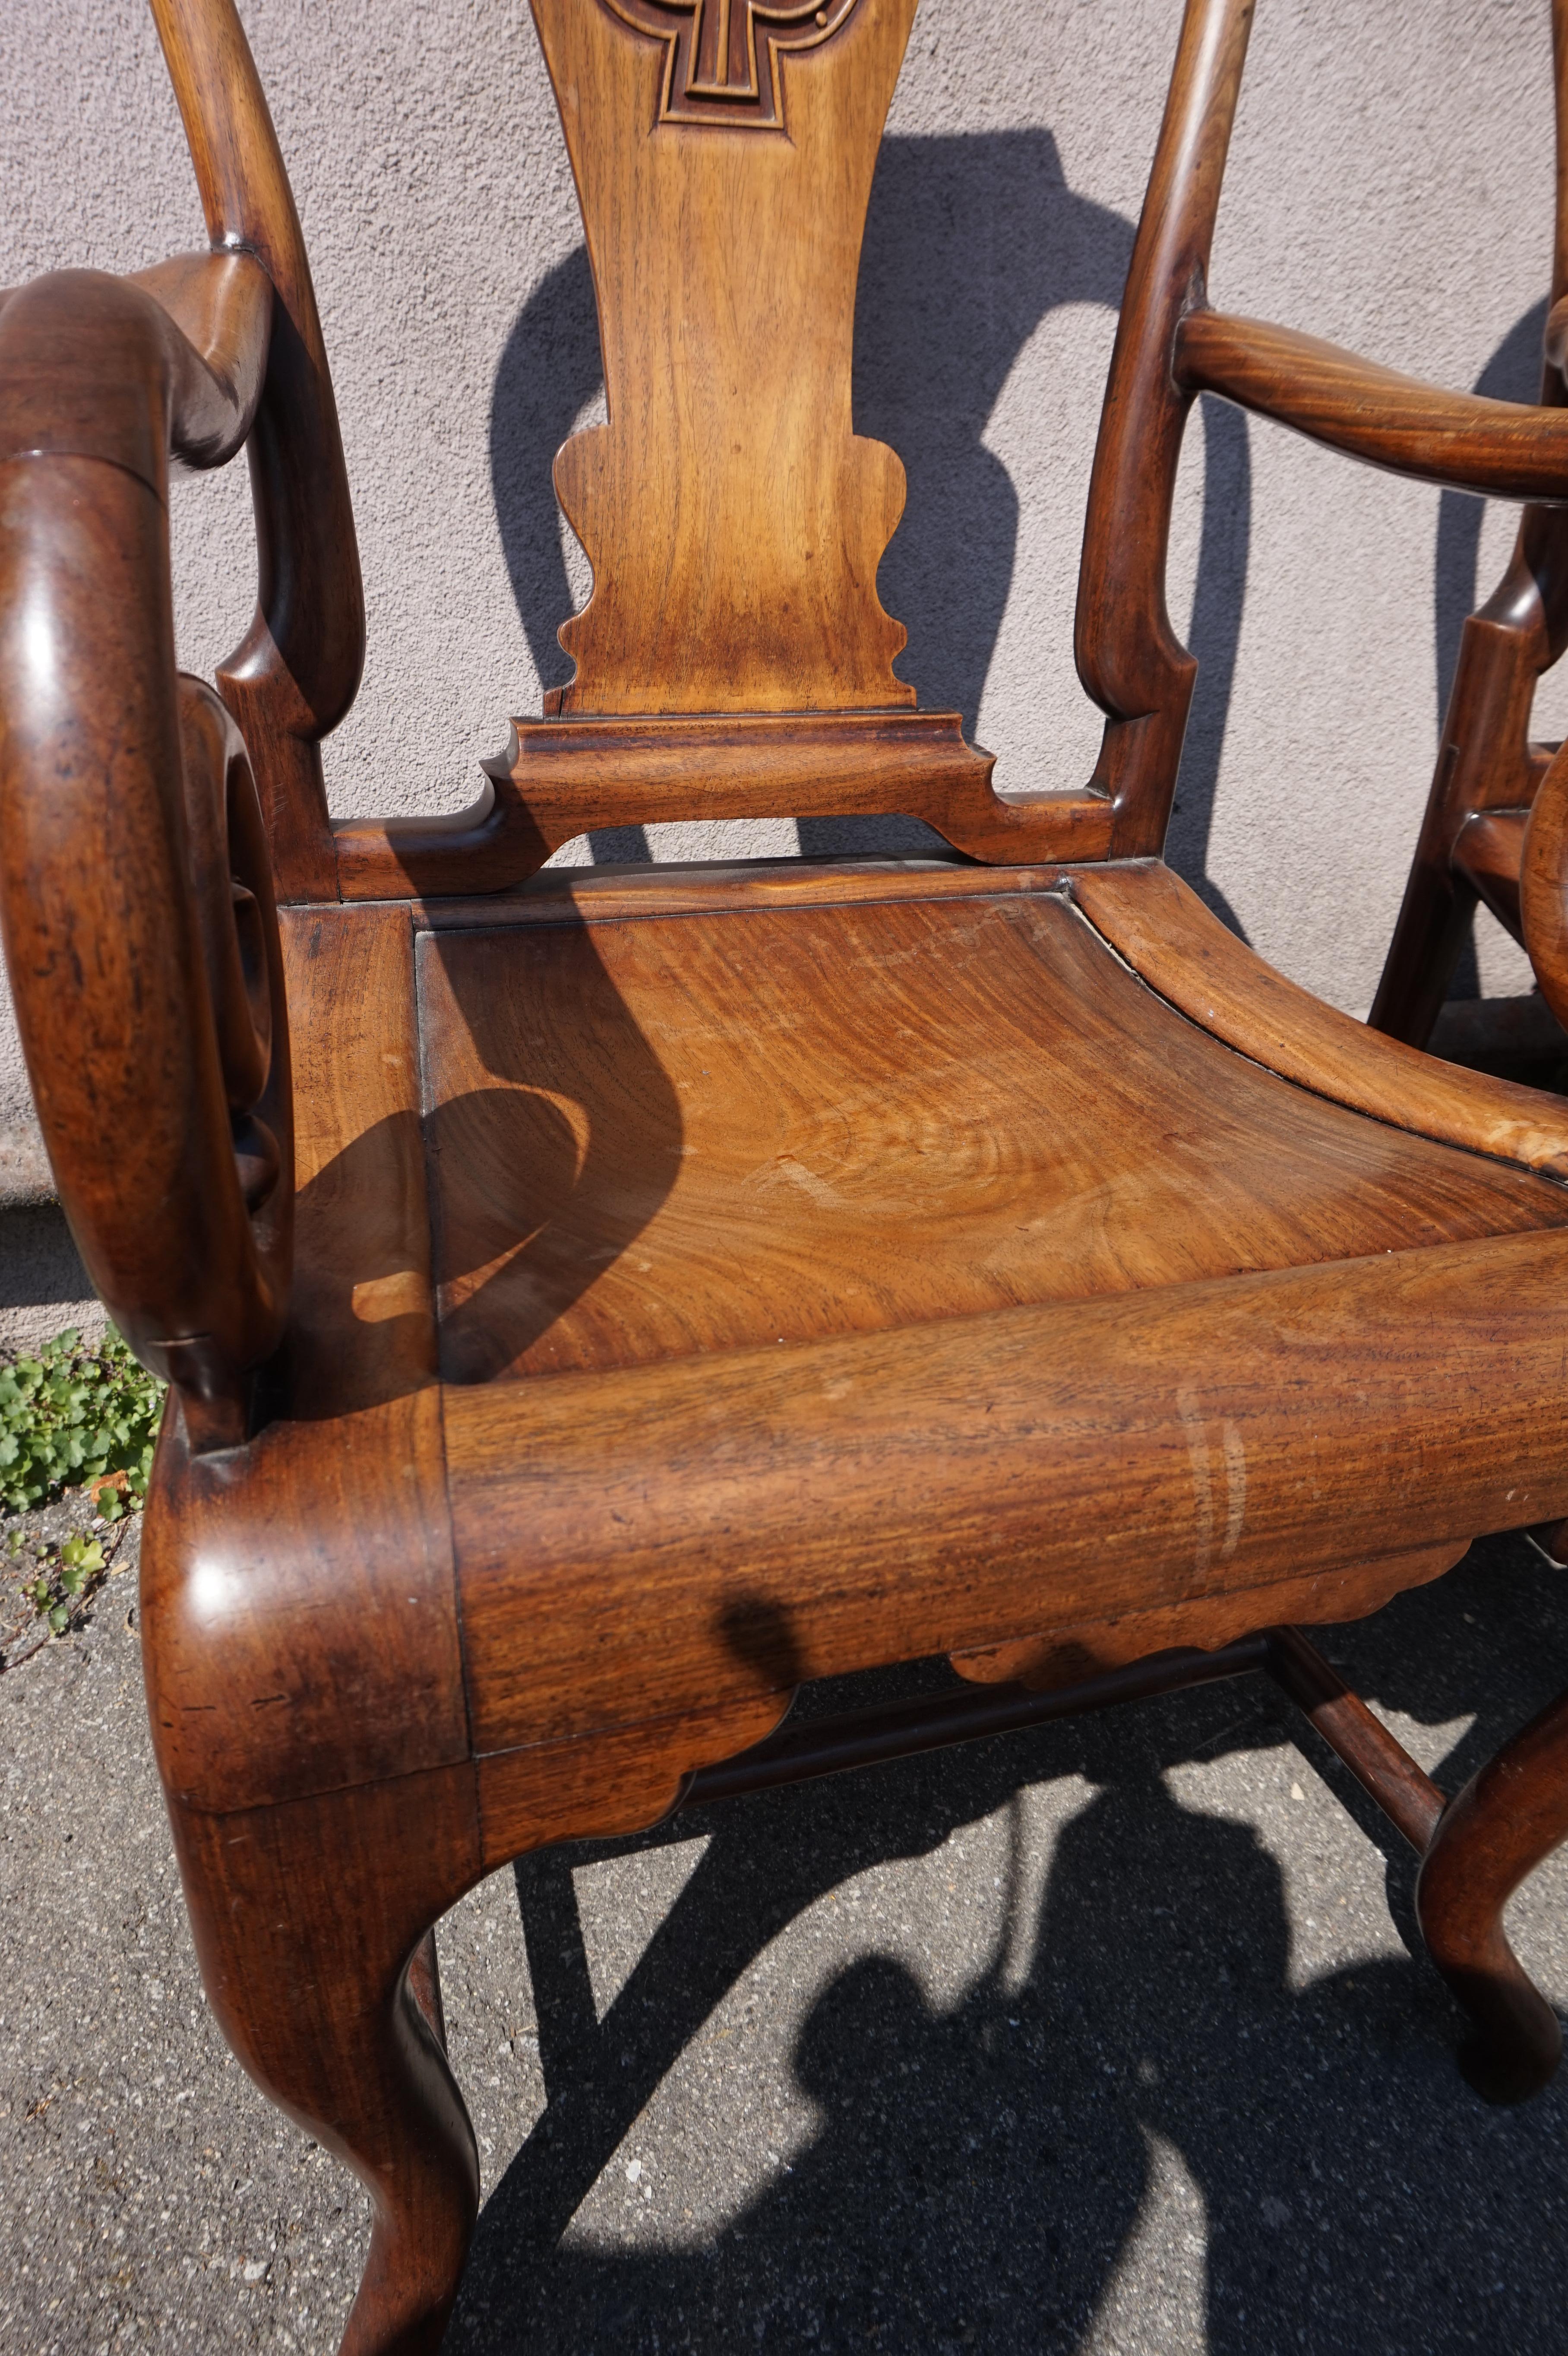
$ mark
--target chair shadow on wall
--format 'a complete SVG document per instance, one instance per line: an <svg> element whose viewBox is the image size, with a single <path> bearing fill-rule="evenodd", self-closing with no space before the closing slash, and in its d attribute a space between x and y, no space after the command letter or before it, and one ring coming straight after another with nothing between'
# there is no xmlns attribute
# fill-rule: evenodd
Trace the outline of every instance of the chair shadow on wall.
<svg viewBox="0 0 1568 2356"><path fill-rule="evenodd" d="M1479 546L1487 502L1462 493L1445 489L1440 498L1435 559L1435 628L1436 726L1443 728L1465 621L1495 584L1479 580ZM1522 316L1498 346L1472 388L1476 393L1494 399L1532 403L1539 399L1547 301L1543 298ZM1449 999L1477 999L1481 994L1473 937L1467 940L1449 985Z"/></svg>
<svg viewBox="0 0 1568 2356"><path fill-rule="evenodd" d="M642 1837L539 1854L515 1869L548 2105L486 2204L448 2348L489 2356L509 2349L731 2356L742 2346L1070 2351L1101 2347L1131 2242L1147 2231L1143 2278L1185 2276L1188 2328L1217 2356L1289 2347L1325 2356L1456 2348L1478 2319L1485 2345L1545 2351L1568 2289L1568 2244L1556 2226L1563 2090L1515 2112L1488 2111L1467 2090L1451 2058L1457 2018L1429 1965L1396 1951L1323 1972L1291 1952L1314 1925L1287 1919L1280 1864L1310 1825L1284 1797L1300 1759L1260 1770L1285 1819L1267 1847L1249 1825L1181 1803L1183 1765L1278 1749L1291 1735L1384 1856L1392 1919L1412 1948L1413 1861L1330 1754L1254 1679L691 1815ZM686 2140L624 2142L662 2082L749 1967L809 1908L882 1864L918 1858L1002 1810L1011 1844L998 1936L957 2001L933 2003L905 1960L871 1951L841 1965L806 2003L790 2062L812 2126L737 2211L708 2231L644 2209L630 2236L613 2210L567 2230L598 2177L629 2148L649 2155L658 2191L685 2161L713 2197L732 2156L753 2182L771 2129L765 2074L743 2112L703 2094L704 2062L686 2070ZM1454 1790L1563 1678L1568 1601L1520 1540L1490 1540L1454 1576L1327 1642L1365 1691L1435 1727L1485 1707L1438 1772ZM571 1868L701 1836L708 1845L667 1915L601 2019L596 2008ZM1026 1897L1024 1789L1077 1773L1093 1789L1060 1833L1040 1901ZM788 1967L759 1991L763 2009L789 2002ZM1169 2324L1141 2304L1135 2338ZM794 1968L811 1974L809 1943L795 1939Z"/></svg>
<svg viewBox="0 0 1568 2356"><path fill-rule="evenodd" d="M909 630L910 645L896 665L930 706L960 709L971 738L1012 583L1020 510L1011 477L983 439L1011 369L1047 314L1066 304L1118 307L1131 248L1133 223L1067 187L1054 139L1043 130L884 140L870 200L856 309L855 429L891 443L906 464L909 502L878 577L882 603ZM513 593L541 684L560 684L571 669L555 634L573 607L550 472L552 455L603 384L591 274L581 246L545 277L518 315L501 355L493 391L490 441L493 495ZM1251 499L1246 421L1240 412L1204 398L1205 516L1190 636L1201 665L1169 846L1172 862L1232 925L1236 922L1204 873L1245 586ZM800 821L800 847L806 855L929 852L945 848L917 820L848 817ZM591 838L596 860L647 859L645 830L621 827ZM1061 547L1060 562L1076 565L1076 542Z"/></svg>

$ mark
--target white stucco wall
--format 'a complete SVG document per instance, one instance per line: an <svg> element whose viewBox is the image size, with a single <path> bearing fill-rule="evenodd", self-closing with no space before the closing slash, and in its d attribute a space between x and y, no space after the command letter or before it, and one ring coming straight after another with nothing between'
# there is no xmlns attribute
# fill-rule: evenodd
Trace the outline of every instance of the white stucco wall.
<svg viewBox="0 0 1568 2356"><path fill-rule="evenodd" d="M424 810L467 802L512 711L537 711L541 681L566 675L553 627L585 584L549 490L551 451L599 393L592 305L565 152L524 0L240 0L302 209L338 391L368 593L370 649L361 700L325 755L335 810ZM1070 634L1083 509L1115 309L1179 22L1179 0L923 0L874 197L860 302L856 423L898 445L910 469L910 508L880 575L884 602L912 630L901 669L929 702L958 701L1008 782L1081 780L1100 728L1072 674ZM1440 688L1479 563L1484 587L1505 559L1510 516L1357 469L1215 403L1190 433L1174 545L1171 609L1204 659L1170 855L1269 958L1346 1009L1365 1010L1380 969L1431 771ZM1260 0L1211 275L1218 304L1305 327L1444 382L1531 396L1550 245L1549 0ZM125 271L201 243L200 211L144 0L11 0L0 12L0 284L71 262ZM254 596L247 486L240 466L175 490L176 595L182 659L204 670L240 635ZM7 1008L0 1007L0 1132L27 1137L29 1101ZM1487 995L1528 986L1520 955L1482 918L1477 978ZM655 829L656 856L739 849L737 828ZM1542 730L1568 729L1568 694L1546 683ZM781 819L751 847L794 849L797 830Z"/></svg>

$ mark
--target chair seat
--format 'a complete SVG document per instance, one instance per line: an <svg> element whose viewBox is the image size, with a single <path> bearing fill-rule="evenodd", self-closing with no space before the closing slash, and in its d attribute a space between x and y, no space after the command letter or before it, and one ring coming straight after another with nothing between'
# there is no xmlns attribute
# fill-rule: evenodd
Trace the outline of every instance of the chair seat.
<svg viewBox="0 0 1568 2356"><path fill-rule="evenodd" d="M177 1784L184 1723L200 1804L231 1807L309 1792L318 1772L364 1779L477 1758L502 1855L512 1762L538 1807L539 1746L710 1715L717 1757L805 1679L945 1650L967 1675L1047 1683L1175 1644L1214 1644L1276 1620L1353 1617L1447 1566L1477 1534L1568 1513L1559 1307L1568 1285L1568 1188L1520 1162L1564 1166L1568 1120L1534 1095L1443 1068L1317 1007L1206 917L1157 991L1144 980L1197 905L1166 873L1010 878L964 871L574 884L507 902L290 911L283 930L298 1045L296 1295L287 1401L248 1451L250 1478L166 1444L158 1482L178 1543L155 1543L162 1756ZM1371 1116L1264 1068L1170 1001L1218 1021L1254 996L1275 1060L1311 1076L1316 1023ZM1414 1132L1427 1098L1486 1152ZM276 1756L259 1758L255 1709L277 1708Z"/></svg>
<svg viewBox="0 0 1568 2356"><path fill-rule="evenodd" d="M441 1372L451 1383L619 1366L1342 1259L1568 1223L1568 1194L1555 1183L1387 1127L1313 1097L1221 1045L1144 987L1061 893L1000 891L982 896L763 908L422 936L418 977L437 1248Z"/></svg>

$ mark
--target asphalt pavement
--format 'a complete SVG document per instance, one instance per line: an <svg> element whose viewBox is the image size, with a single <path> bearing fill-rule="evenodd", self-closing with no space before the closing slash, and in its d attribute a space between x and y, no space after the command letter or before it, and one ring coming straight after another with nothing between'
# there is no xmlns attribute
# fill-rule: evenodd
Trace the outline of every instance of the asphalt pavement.
<svg viewBox="0 0 1568 2356"><path fill-rule="evenodd" d="M479 2133L485 2204L448 2348L466 2355L975 2350L1084 2356L1562 2354L1568 2346L1568 2091L1507 2113L1482 2105L1454 2066L1459 2019L1414 1940L1412 1858L1262 1678L1251 1679L677 1819L645 1837L549 1852L491 1878L442 1923L439 1939L452 2055ZM94 1603L91 1623L0 1673L0 2352L334 2349L362 2256L368 2209L352 2180L268 2106L225 2052L200 1994L144 1727L130 1543ZM1447 1788L1568 1681L1568 1586L1518 1540L1482 1544L1457 1572L1323 1645ZM1558 2005L1568 2004L1568 1866L1554 1860L1514 1903L1509 1924L1526 1964ZM878 1697L944 1677L935 1667L855 1686ZM816 1688L805 1707L844 1708L847 1693Z"/></svg>

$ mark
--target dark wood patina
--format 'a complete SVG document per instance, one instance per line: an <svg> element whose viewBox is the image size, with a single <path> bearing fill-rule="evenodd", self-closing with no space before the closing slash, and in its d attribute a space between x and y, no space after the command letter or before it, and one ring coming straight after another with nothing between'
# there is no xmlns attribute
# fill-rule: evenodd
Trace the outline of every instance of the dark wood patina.
<svg viewBox="0 0 1568 2356"><path fill-rule="evenodd" d="M1499 1928L1508 1894L1568 1830L1562 1704L1448 1804L1293 1624L1352 1618L1452 1565L1476 1536L1568 1515L1561 1375L1568 1244L1568 1105L1438 1063L1296 990L1219 925L1160 860L1195 669L1165 611L1166 537L1185 416L1204 388L1376 464L1525 499L1526 616L1471 625L1467 758L1519 767L1515 703L1485 687L1482 639L1521 678L1550 642L1568 413L1448 396L1207 305L1208 257L1251 0L1190 0L1114 357L1086 523L1076 652L1107 724L1095 774L1078 788L1021 794L891 669L903 637L875 584L904 496L899 458L852 430L849 351L862 219L914 2L535 0L583 205L605 353L610 414L561 452L557 487L594 562L594 598L562 631L577 670L494 767L476 808L445 824L330 820L317 750L357 685L364 610L333 395L293 204L232 0L153 0L198 172L213 249L128 281L66 272L10 295L0 316L0 912L27 1054L60 1194L96 1286L144 1358L173 1382L146 1522L143 1622L152 1724L209 2000L245 2066L369 2188L376 2224L347 2351L433 2349L457 2286L478 2194L473 2135L445 2060L431 1925L485 1870L540 1843L645 1828L670 1810L1249 1670L1274 1676L1424 1856L1420 1909L1433 1955L1476 2024L1467 2067L1499 2100L1545 2083L1560 2038ZM899 810L924 816L961 857L535 875L552 848L592 828L659 818ZM167 461L215 465L249 447L261 553L257 620L211 689L176 674L168 589ZM954 1692L843 1723L782 1724L802 1681L937 1654L961 1674ZM1562 897L1553 771L1538 794L1523 867Z"/></svg>

